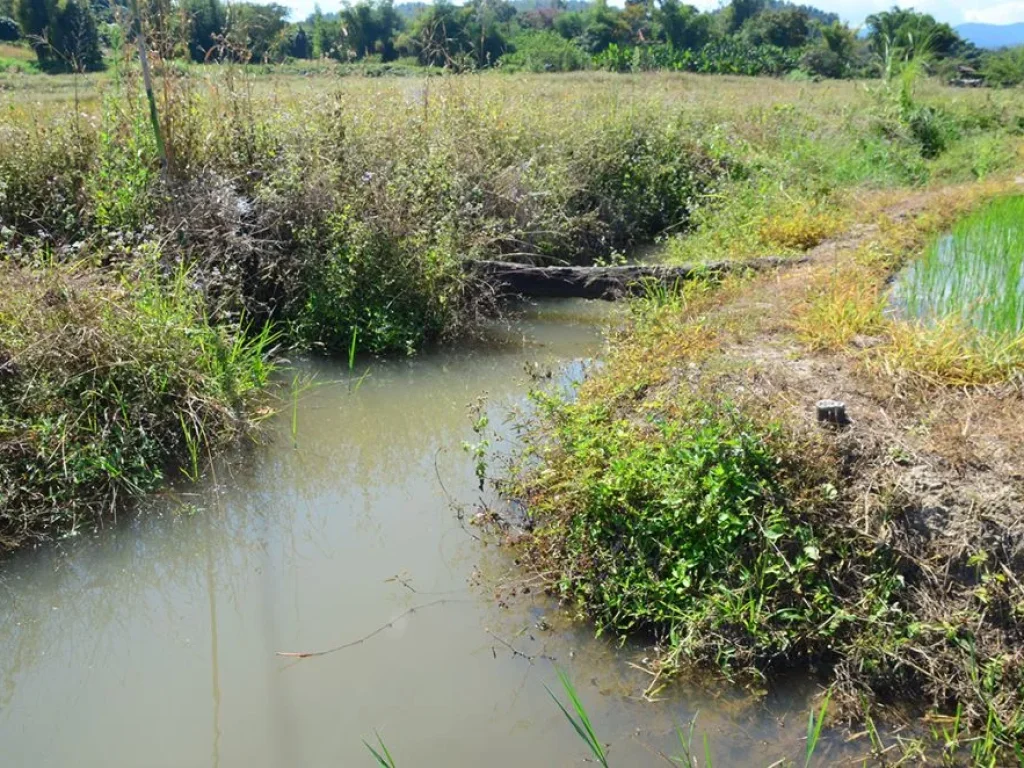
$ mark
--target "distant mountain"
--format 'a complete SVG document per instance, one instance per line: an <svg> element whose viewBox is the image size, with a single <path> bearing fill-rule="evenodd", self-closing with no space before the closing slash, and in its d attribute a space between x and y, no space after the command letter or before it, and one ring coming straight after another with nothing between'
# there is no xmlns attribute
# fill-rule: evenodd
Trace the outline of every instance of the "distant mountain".
<svg viewBox="0 0 1024 768"><path fill-rule="evenodd" d="M993 49L1015 46L1024 45L1024 23L1020 23L1008 25L997 25L977 23L968 23L956 27L956 31L966 40L973 43L980 48Z"/></svg>

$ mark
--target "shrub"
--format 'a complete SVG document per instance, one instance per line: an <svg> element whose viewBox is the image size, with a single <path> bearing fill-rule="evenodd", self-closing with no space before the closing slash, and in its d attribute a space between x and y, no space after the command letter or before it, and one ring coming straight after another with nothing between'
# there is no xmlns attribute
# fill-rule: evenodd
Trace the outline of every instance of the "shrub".
<svg viewBox="0 0 1024 768"><path fill-rule="evenodd" d="M857 583L865 599L883 610L893 585L871 584L856 572L864 563L852 547L833 538L825 524L837 482L819 444L799 441L780 424L756 420L744 406L704 393L652 413L645 422L616 417L605 401L589 400L574 405L546 395L537 397L548 432L539 438L545 470L530 475L522 491L537 527L529 548L543 570L559 574L559 593L594 617L601 628L617 633L648 631L663 642L669 659L682 656L732 669L806 656L827 656L835 638L851 630L836 597Z"/></svg>
<svg viewBox="0 0 1024 768"><path fill-rule="evenodd" d="M443 247L416 237L406 239L397 237L378 226L357 221L344 213L332 214L319 228L308 230L303 236L310 250L303 282L308 286L304 301L295 310L291 323L293 336L304 343L337 350L355 343L358 349L375 353L393 350L414 351L424 340L445 335L458 325L463 277L459 260Z"/></svg>
<svg viewBox="0 0 1024 768"><path fill-rule="evenodd" d="M982 68L982 73L989 84L1007 87L1017 86L1024 83L1024 46L1018 46L988 53L985 57Z"/></svg>
<svg viewBox="0 0 1024 768"><path fill-rule="evenodd" d="M800 68L811 74L826 78L837 79L844 77L847 73L848 65L840 55L826 48L816 47L806 51L800 59Z"/></svg>
<svg viewBox="0 0 1024 768"><path fill-rule="evenodd" d="M522 33L513 39L513 51L502 56L499 61L501 67L512 71L523 70L534 72L563 72L574 71L586 68L589 57L573 42L552 31L531 31Z"/></svg>
<svg viewBox="0 0 1024 768"><path fill-rule="evenodd" d="M266 361L270 337L266 333L247 338L238 324L213 327L206 319L201 295L191 285L184 269L164 279L147 257L133 273L117 281L88 270L55 267L37 271L3 267L5 290L0 296L0 548L16 546L27 539L94 526L118 504L152 490L170 472L196 474L208 449L230 439L246 426L252 402L272 370Z"/></svg>
<svg viewBox="0 0 1024 768"><path fill-rule="evenodd" d="M72 240L84 235L85 223L83 189L95 148L95 133L79 131L79 124L72 120L56 119L42 130L35 130L29 125L8 122L0 125L0 222L19 236L38 237L48 241Z"/></svg>
<svg viewBox="0 0 1024 768"><path fill-rule="evenodd" d="M21 36L20 28L14 20L8 17L0 16L0 41L10 42L19 40Z"/></svg>

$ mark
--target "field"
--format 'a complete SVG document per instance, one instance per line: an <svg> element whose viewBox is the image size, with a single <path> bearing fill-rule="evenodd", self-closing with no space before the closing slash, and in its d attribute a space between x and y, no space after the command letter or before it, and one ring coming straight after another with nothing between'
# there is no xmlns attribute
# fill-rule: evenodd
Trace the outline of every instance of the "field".
<svg viewBox="0 0 1024 768"><path fill-rule="evenodd" d="M1018 90L949 90L911 69L888 82L811 82L669 74L475 75L392 78L342 77L222 66L176 68L157 79L159 143L133 69L80 77L0 75L8 106L0 116L0 237L4 290L0 299L0 541L9 548L95 524L181 470L196 477L215 448L247 432L267 407L265 389L277 349L300 349L332 354L410 354L430 343L457 343L501 303L465 266L474 259L498 258L544 264L615 264L639 247L655 245L653 258L682 264L781 255L794 263L773 273L702 279L680 287L653 287L631 306L631 323L611 336L605 365L568 401L538 391L521 458L501 486L528 503L532 523L517 539L524 560L573 609L608 633L647 633L657 640L651 695L684 666L710 667L760 688L785 669L824 668L835 711L854 718L890 717L909 701L945 730L900 741L901 750L995 765L1021 748L1024 666L1018 640L1022 626L1021 374L1024 348L1019 326L993 337L961 322L956 306L922 322L888 311L889 280L964 217L1018 191L1024 128L1024 98ZM814 422L814 404L825 397L845 401L853 424L824 428Z"/></svg>

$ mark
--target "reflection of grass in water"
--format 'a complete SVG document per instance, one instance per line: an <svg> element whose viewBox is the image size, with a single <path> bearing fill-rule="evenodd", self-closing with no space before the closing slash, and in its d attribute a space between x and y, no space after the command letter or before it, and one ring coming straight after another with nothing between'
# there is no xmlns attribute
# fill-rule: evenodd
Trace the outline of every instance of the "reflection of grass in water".
<svg viewBox="0 0 1024 768"><path fill-rule="evenodd" d="M906 275L902 288L908 311L914 316L939 318L957 316L985 332L995 335L1015 335L1024 330L1024 195L999 200L961 221L949 236L936 241Z"/></svg>

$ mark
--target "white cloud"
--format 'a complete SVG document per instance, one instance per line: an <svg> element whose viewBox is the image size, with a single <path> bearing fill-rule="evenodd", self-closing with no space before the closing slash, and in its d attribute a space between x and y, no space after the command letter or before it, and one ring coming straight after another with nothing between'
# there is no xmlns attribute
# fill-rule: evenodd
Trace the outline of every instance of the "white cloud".
<svg viewBox="0 0 1024 768"><path fill-rule="evenodd" d="M1024 22L1024 2L1017 0L1009 2L1005 2L990 6L986 8L968 9L963 10L965 21L1001 25Z"/></svg>

